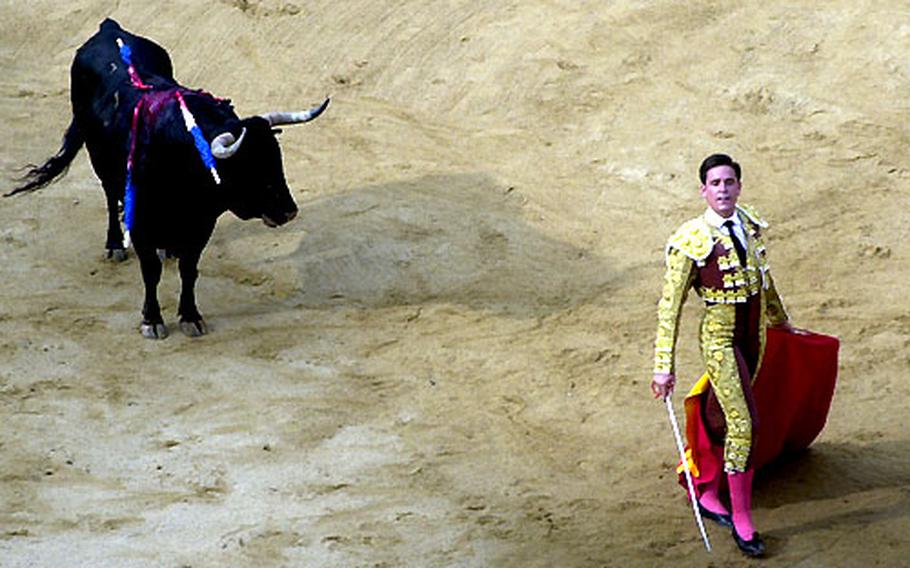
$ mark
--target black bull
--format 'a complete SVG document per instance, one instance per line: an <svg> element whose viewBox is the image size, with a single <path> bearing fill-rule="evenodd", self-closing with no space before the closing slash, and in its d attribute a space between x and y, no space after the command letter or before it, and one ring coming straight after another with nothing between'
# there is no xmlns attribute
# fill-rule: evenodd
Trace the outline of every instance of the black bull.
<svg viewBox="0 0 910 568"><path fill-rule="evenodd" d="M63 173L85 143L93 168L105 191L108 211L107 256L125 259L125 246L119 218L120 205L125 201L128 157L132 156L130 201L132 226L129 235L140 264L145 291L141 332L147 338L164 338L167 334L156 293L163 266L156 250L162 248L178 258L181 288L178 312L182 332L193 337L207 332L206 325L196 305L194 288L198 273L198 262L220 215L228 210L242 219L259 218L271 228L293 220L298 210L284 177L281 153L273 126L310 121L326 109L328 99L320 106L305 112L268 114L240 119L229 102L200 91L186 89L176 82L168 53L152 41L127 32L110 18L101 23L99 31L78 49L71 69L71 99L74 114L58 153L25 175L23 184L6 195L31 191L45 186ZM181 98L201 131L203 145L211 148L197 148L180 107ZM118 40L129 48L135 73L132 77L118 46ZM214 174L204 163L206 152L215 164Z"/></svg>

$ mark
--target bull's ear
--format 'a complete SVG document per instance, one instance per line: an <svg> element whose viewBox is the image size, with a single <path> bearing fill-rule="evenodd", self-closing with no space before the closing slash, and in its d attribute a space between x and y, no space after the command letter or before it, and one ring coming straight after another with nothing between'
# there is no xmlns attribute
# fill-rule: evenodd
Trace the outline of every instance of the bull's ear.
<svg viewBox="0 0 910 568"><path fill-rule="evenodd" d="M282 129L276 128L272 128L271 131L275 136L280 135L283 131Z"/></svg>

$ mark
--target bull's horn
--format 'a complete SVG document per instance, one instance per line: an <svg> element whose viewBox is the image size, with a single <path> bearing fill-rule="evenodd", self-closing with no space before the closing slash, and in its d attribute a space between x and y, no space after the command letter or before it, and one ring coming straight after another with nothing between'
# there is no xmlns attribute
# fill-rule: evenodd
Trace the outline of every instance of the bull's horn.
<svg viewBox="0 0 910 568"><path fill-rule="evenodd" d="M240 147L246 133L246 128L243 128L239 138L235 139L234 135L230 132L225 132L215 137L210 144L212 155L217 159L227 159L234 155Z"/></svg>
<svg viewBox="0 0 910 568"><path fill-rule="evenodd" d="M307 111L299 112L270 112L259 116L267 120L272 127L289 124L304 123L312 120L319 116L327 107L331 98L327 98L322 104Z"/></svg>

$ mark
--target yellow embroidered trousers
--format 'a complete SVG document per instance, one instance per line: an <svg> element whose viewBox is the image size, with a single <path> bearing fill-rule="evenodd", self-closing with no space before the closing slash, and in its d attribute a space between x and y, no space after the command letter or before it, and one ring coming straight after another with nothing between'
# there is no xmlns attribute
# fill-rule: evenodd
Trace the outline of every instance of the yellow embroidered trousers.
<svg viewBox="0 0 910 568"><path fill-rule="evenodd" d="M748 466L753 440L754 417L752 413L754 406L751 395L751 385L758 368L764 341L764 322L754 321L742 321L749 316L741 309L737 315L737 305L727 304L708 304L705 309L701 327L700 341L703 360L716 400L722 411L725 424L724 449L724 471L743 472ZM744 327L759 342L757 352L753 347L748 365L741 337ZM761 301L758 296L753 301Z"/></svg>

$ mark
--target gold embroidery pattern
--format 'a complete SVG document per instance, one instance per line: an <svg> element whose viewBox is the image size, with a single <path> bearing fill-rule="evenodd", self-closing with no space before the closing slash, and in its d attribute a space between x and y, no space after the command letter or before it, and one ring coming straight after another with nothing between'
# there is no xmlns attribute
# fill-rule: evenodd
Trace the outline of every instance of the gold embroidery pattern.
<svg viewBox="0 0 910 568"><path fill-rule="evenodd" d="M694 261L700 264L706 259L713 249L714 239L709 227L702 217L689 220L683 224L670 238L667 245L667 255L674 249L680 251Z"/></svg>
<svg viewBox="0 0 910 568"><path fill-rule="evenodd" d="M724 450L724 467L726 471L745 471L751 450L752 432L751 416L743 392L733 346L733 340L735 324L735 308L727 305L715 305L707 308L702 321L701 334L702 356L708 376L724 414L727 426Z"/></svg>
<svg viewBox="0 0 910 568"><path fill-rule="evenodd" d="M667 253L667 267L665 275L662 295L658 305L658 326L655 344L655 354L654 373L674 373L674 355L681 310L695 276L694 263L690 257L676 249L669 249Z"/></svg>
<svg viewBox="0 0 910 568"><path fill-rule="evenodd" d="M754 224L763 229L768 228L768 224L764 219L752 206L745 204L737 204L737 210L745 216L750 221Z"/></svg>
<svg viewBox="0 0 910 568"><path fill-rule="evenodd" d="M768 322L772 325L780 325L790 320L789 315L775 287L773 279L768 271L766 277L767 288L765 294L765 299L766 303L764 313L766 313Z"/></svg>
<svg viewBox="0 0 910 568"><path fill-rule="evenodd" d="M750 297L759 291L758 285L747 285L749 286L735 288L727 290L717 290L709 288L704 288L697 290L706 303L711 304L728 304L743 303Z"/></svg>

